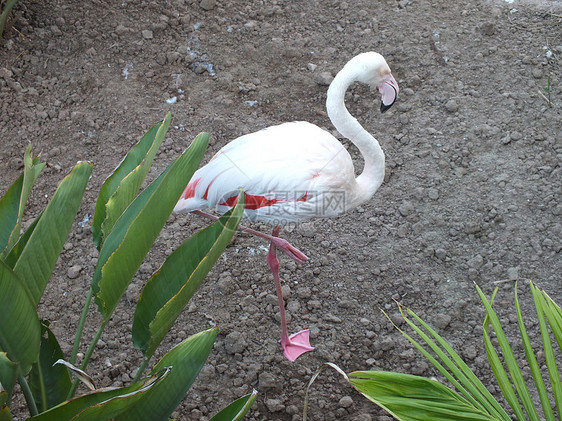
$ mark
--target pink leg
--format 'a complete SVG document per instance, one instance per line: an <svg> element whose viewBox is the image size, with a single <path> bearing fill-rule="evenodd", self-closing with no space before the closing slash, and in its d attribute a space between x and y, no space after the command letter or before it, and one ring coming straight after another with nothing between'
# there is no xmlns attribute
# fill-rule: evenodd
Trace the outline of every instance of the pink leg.
<svg viewBox="0 0 562 421"><path fill-rule="evenodd" d="M299 250L293 246L287 241L283 239L276 236L265 234L239 224L239 229L243 231L247 232L253 235L260 237L269 241L295 261L302 263L308 260L307 256ZM219 217L205 212L199 211L193 211L192 213L214 220L218 220Z"/></svg>
<svg viewBox="0 0 562 421"><path fill-rule="evenodd" d="M284 303L279 275L279 261L276 254L277 246L275 241L272 241L270 247L267 260L272 272L276 289L280 311L282 332L281 335L281 343L284 355L289 361L294 362L298 357L304 353L314 350L314 347L310 346L309 337L310 333L308 329L296 333L289 336L287 327ZM279 227L274 227L272 237L276 238L279 233Z"/></svg>

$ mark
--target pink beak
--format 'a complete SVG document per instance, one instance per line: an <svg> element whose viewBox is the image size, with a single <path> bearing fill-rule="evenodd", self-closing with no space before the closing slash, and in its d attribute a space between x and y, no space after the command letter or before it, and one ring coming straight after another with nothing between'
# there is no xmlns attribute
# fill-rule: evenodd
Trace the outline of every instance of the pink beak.
<svg viewBox="0 0 562 421"><path fill-rule="evenodd" d="M383 113L389 109L394 103L397 97L399 92L399 88L397 82L391 74L388 74L384 79L383 83L379 86L379 90L382 96L381 107L381 113Z"/></svg>

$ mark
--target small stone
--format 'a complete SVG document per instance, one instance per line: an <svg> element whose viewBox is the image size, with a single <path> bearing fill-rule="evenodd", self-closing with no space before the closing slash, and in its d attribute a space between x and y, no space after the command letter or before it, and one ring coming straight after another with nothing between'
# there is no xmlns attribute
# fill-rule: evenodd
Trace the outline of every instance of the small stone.
<svg viewBox="0 0 562 421"><path fill-rule="evenodd" d="M495 26L493 23L489 22L488 23L484 23L481 27L481 30L483 34L487 36L491 36L495 34Z"/></svg>
<svg viewBox="0 0 562 421"><path fill-rule="evenodd" d="M349 396L344 396L339 400L338 405L343 408L348 408L352 406L353 404L353 399Z"/></svg>
<svg viewBox="0 0 562 421"><path fill-rule="evenodd" d="M398 209L401 216L406 217L411 214L413 213L414 209L413 203L406 201L400 205Z"/></svg>
<svg viewBox="0 0 562 421"><path fill-rule="evenodd" d="M258 377L258 382L259 390L265 393L270 392L279 392L282 388L282 384L274 375L269 372L261 372Z"/></svg>
<svg viewBox="0 0 562 421"><path fill-rule="evenodd" d="M150 30L143 30L141 33L143 38L148 40L149 39L153 39L153 32Z"/></svg>
<svg viewBox="0 0 562 421"><path fill-rule="evenodd" d="M70 267L67 272L67 276L71 279L76 279L79 275L82 269L82 266L78 265L73 265L75 266Z"/></svg>
<svg viewBox="0 0 562 421"><path fill-rule="evenodd" d="M441 260L443 260L445 259L447 254L445 249L441 248L436 248L434 252L436 257Z"/></svg>
<svg viewBox="0 0 562 421"><path fill-rule="evenodd" d="M200 7L205 10L209 11L215 8L216 4L216 0L202 0L200 3Z"/></svg>
<svg viewBox="0 0 562 421"><path fill-rule="evenodd" d="M470 268L474 269L478 269L483 265L484 261L483 257L482 256L478 254L468 261L467 264Z"/></svg>
<svg viewBox="0 0 562 421"><path fill-rule="evenodd" d="M451 321L451 316L447 315L449 314L440 313L435 316L435 318L433 322L434 326L440 329L444 329L449 325Z"/></svg>
<svg viewBox="0 0 562 421"><path fill-rule="evenodd" d="M282 401L278 399L270 398L265 401L265 404L269 410L269 411L274 412L279 412L285 409L285 405L283 405Z"/></svg>
<svg viewBox="0 0 562 421"><path fill-rule="evenodd" d="M232 354L242 353L247 347L247 343L244 338L240 332L234 331L227 335L225 339L225 349L227 353Z"/></svg>
<svg viewBox="0 0 562 421"><path fill-rule="evenodd" d="M477 355L477 351L475 346L473 345L469 345L465 347L463 351L464 356L469 360L473 360L475 359Z"/></svg>
<svg viewBox="0 0 562 421"><path fill-rule="evenodd" d="M316 74L316 75L314 79L317 84L321 86L329 86L333 80L333 75L329 72L323 72Z"/></svg>
<svg viewBox="0 0 562 421"><path fill-rule="evenodd" d="M115 32L119 35L123 35L130 31L129 30L128 28L120 24L116 27Z"/></svg>
<svg viewBox="0 0 562 421"><path fill-rule="evenodd" d="M507 278L510 280L515 280L519 278L519 271L518 267L511 267L507 269Z"/></svg>
<svg viewBox="0 0 562 421"><path fill-rule="evenodd" d="M432 188L428 189L428 197L433 200L437 200L439 197L439 191L435 188Z"/></svg>
<svg viewBox="0 0 562 421"><path fill-rule="evenodd" d="M536 79L541 79L543 76L543 72L541 68L534 68L532 72L533 77Z"/></svg>
<svg viewBox="0 0 562 421"><path fill-rule="evenodd" d="M454 99L452 99L446 102L448 103L445 104L445 108L447 112L452 113L454 113L458 111L459 107L457 103Z"/></svg>

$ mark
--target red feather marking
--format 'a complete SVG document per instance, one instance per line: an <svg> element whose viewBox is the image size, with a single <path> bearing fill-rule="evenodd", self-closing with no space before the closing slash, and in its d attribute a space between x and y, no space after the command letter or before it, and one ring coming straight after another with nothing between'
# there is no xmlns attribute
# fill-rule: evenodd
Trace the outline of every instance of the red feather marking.
<svg viewBox="0 0 562 421"><path fill-rule="evenodd" d="M250 209L254 210L260 208L274 205L278 200L276 199L268 199L263 196L256 196L244 193L245 203L245 209ZM223 206L233 207L237 204L237 196L233 196L229 198L224 202L220 204Z"/></svg>
<svg viewBox="0 0 562 421"><path fill-rule="evenodd" d="M188 199L194 197L196 188L201 179L199 178L188 184L182 196L183 199Z"/></svg>
<svg viewBox="0 0 562 421"><path fill-rule="evenodd" d="M272 206L280 201L276 199L268 199L263 196L254 196L244 192L245 202L245 209L249 209L254 210L264 207ZM237 196L232 196L222 203L221 202L221 206L225 206L234 207L237 202ZM300 198L296 200L304 202L307 200L307 192Z"/></svg>

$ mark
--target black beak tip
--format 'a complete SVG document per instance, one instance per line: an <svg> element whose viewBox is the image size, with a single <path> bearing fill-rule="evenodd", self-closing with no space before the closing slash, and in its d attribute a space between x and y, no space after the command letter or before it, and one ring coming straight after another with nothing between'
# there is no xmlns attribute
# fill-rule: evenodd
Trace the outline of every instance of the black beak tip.
<svg viewBox="0 0 562 421"><path fill-rule="evenodd" d="M393 101L390 105L385 105L382 101L381 104L380 110L381 114L385 113L387 110L391 108L394 103Z"/></svg>

